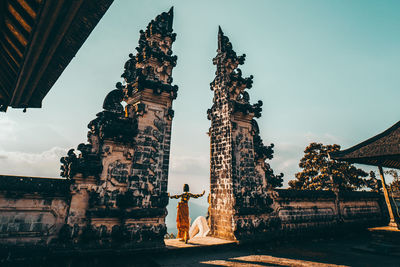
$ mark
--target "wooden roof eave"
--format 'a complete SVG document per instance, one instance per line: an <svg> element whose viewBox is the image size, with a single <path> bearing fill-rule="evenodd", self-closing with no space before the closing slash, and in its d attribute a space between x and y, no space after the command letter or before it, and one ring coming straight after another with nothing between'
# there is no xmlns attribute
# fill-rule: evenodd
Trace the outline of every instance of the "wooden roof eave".
<svg viewBox="0 0 400 267"><path fill-rule="evenodd" d="M61 42L57 47L55 52L53 58L46 67L45 75L41 76L37 83L37 87L32 96L33 99L41 101L46 95L70 62L75 56L78 51L112 3L114 0L98 0L94 1L83 1L81 6L77 12L74 19L66 31ZM35 102L31 102L33 106Z"/></svg>
<svg viewBox="0 0 400 267"><path fill-rule="evenodd" d="M63 35L73 19L83 0L71 2L75 4L70 5L66 13L65 10L66 1L46 1L42 9L39 22L32 37L31 43L27 51L15 88L14 94L11 99L10 105L14 107L20 107L27 106L39 108L41 107L41 102L33 106L29 105L32 94L36 87L38 81L43 74L57 47L61 40ZM67 20L63 21L62 25L58 25L59 18L62 12L67 14ZM54 30L57 29L57 32L54 36ZM48 26L52 24L52 28Z"/></svg>
<svg viewBox="0 0 400 267"><path fill-rule="evenodd" d="M94 28L111 5L114 0L98 0L94 1L78 0L37 1L29 3L24 0L8 0L0 3L0 38L0 44L9 50L13 48L11 52L1 55L4 60L0 65L0 72L6 72L0 80L0 110L5 112L8 106L15 108L41 108L42 100L78 51ZM14 17L10 21L14 24L14 28L23 32L27 41L26 46L21 46L20 42L8 34L5 22L9 10ZM19 56L12 74L8 73L13 58L5 58L15 56L17 53ZM35 4L32 9L29 4Z"/></svg>
<svg viewBox="0 0 400 267"><path fill-rule="evenodd" d="M337 160L341 160L354 163L377 166L400 169L400 153L395 151L391 152L379 153L364 155L357 156L357 151L387 136L393 132L400 128L400 121L383 132L356 145L345 150L330 153L330 157ZM390 144L395 147L400 146L400 144Z"/></svg>
<svg viewBox="0 0 400 267"><path fill-rule="evenodd" d="M378 166L389 168L393 168L400 169L400 155L390 155L392 156L379 157L375 157L355 158L347 158L331 157L337 160L341 160L346 161L350 163L361 164L365 165Z"/></svg>

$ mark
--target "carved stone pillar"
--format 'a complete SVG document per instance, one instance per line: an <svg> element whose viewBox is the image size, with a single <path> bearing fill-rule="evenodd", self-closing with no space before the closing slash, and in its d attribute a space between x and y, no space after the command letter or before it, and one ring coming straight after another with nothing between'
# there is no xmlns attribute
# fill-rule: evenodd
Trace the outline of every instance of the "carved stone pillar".
<svg viewBox="0 0 400 267"><path fill-rule="evenodd" d="M212 62L217 66L216 76L210 87L214 92L213 106L208 111L208 118L212 121L209 133L211 143L210 198L209 219L212 236L228 239L244 239L249 236L254 239L254 232L264 232L268 218L263 218L257 215L271 213L272 200L269 196L269 191L272 187L270 182L274 179L280 179L281 176L275 176L272 170L264 160L272 158L272 146L265 146L260 138L257 122L253 119L261 116L261 101L253 105L249 103L250 98L245 89L252 87L252 76L243 79L242 72L237 66L244 63L245 55L237 56L228 39L219 27L217 55Z"/></svg>
<svg viewBox="0 0 400 267"><path fill-rule="evenodd" d="M104 110L97 114L97 118L89 123L88 144L78 145L79 157L71 149L66 157L62 158L62 176L76 180L74 188L79 188L73 198L74 208L70 211L69 227L73 227L75 221L79 221L79 225L86 223L76 240L90 243L96 246L106 246L119 244L124 247L157 246L164 245L163 238L166 232L165 219L168 201L167 190L171 127L173 115L172 102L177 96L178 87L172 84L172 70L176 63L177 57L172 55L171 47L177 35L172 32L173 9L157 16L147 27L145 31L140 31L140 37L136 55L130 54L123 75L125 84L117 83L116 88L106 96L103 106ZM95 177L92 186L82 186L86 177ZM82 218L83 211L86 206L85 218ZM79 213L72 213L79 208ZM123 108L122 101L127 104Z"/></svg>

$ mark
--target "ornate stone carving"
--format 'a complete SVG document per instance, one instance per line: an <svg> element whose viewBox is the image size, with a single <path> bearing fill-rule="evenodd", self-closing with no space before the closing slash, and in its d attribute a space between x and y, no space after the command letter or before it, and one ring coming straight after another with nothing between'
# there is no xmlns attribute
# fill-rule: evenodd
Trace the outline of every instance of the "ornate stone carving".
<svg viewBox="0 0 400 267"><path fill-rule="evenodd" d="M132 85L127 87L127 95L131 97L135 90L140 91L146 88L153 89L154 94L160 94L163 92L170 94L171 99L177 98L178 85L171 85L173 80L172 76L172 68L176 66L177 56L173 56L171 48L172 44L176 40L176 35L173 31L172 27L173 15L173 7L167 12L162 13L149 23L145 31L140 31L139 45L136 49L137 55L129 54L129 58L125 65L125 70L121 77L123 77L126 83Z"/></svg>
<svg viewBox="0 0 400 267"><path fill-rule="evenodd" d="M123 113L123 107L121 103L122 99L123 101L123 96L122 85L119 81L116 85L117 90L116 88L107 94L103 103L103 109L107 111L113 112L119 114Z"/></svg>
<svg viewBox="0 0 400 267"><path fill-rule="evenodd" d="M67 178L73 178L76 174L81 174L86 177L91 176L98 177L98 176L102 170L101 160L98 154L91 151L91 144L84 145L83 143L78 146L78 149L81 153L77 156L74 149L69 150L66 157L61 157L60 162L62 163L61 170L61 176Z"/></svg>

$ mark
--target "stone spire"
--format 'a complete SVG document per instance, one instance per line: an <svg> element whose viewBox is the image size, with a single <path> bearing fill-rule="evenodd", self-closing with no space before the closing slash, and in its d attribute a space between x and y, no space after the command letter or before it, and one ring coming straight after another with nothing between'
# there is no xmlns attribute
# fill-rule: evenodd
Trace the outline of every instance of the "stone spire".
<svg viewBox="0 0 400 267"><path fill-rule="evenodd" d="M172 68L176 66L177 56L172 55L172 44L176 38L176 33L173 33L172 25L173 17L173 6L168 12L164 12L159 15L149 23L145 31L141 30L140 35L139 44L136 48L137 52L136 56L129 54L130 59L125 64L125 70L122 76L130 89L136 85L140 91L145 87L154 89L156 93L167 92L175 99L177 95L178 86L172 86Z"/></svg>
<svg viewBox="0 0 400 267"><path fill-rule="evenodd" d="M237 66L244 64L246 55L237 56L228 37L224 35L224 34L220 26L218 32L218 43L217 56L213 59L213 63L217 68L215 80L211 84L211 90L215 91L216 88L219 88L223 94L216 93L216 98L214 98L214 103L221 101L223 97L234 105L234 111L242 111L246 113L254 113L256 117L261 117L261 110L262 102L260 101L254 105L249 105L250 95L244 90L252 88L253 79L252 75L246 78L242 77L242 70Z"/></svg>

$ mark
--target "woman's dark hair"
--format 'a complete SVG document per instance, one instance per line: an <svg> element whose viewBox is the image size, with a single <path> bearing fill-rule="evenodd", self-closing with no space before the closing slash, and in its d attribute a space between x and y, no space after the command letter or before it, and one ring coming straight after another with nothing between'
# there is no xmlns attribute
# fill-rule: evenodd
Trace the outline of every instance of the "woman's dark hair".
<svg viewBox="0 0 400 267"><path fill-rule="evenodd" d="M184 192L189 192L189 185L188 184L184 184L183 189Z"/></svg>

